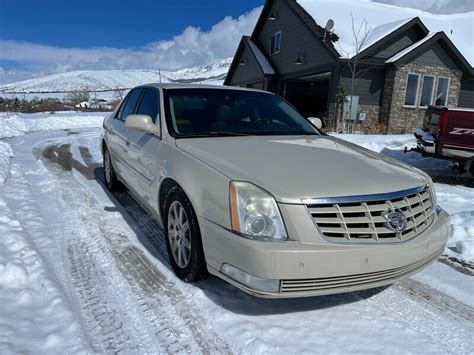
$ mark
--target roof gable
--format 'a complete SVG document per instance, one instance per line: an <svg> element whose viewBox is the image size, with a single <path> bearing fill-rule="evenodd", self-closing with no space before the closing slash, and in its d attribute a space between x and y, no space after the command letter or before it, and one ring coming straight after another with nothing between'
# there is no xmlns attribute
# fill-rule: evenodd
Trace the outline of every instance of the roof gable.
<svg viewBox="0 0 474 355"><path fill-rule="evenodd" d="M430 32L419 18L415 17L385 24L376 27L370 31L366 41L360 49L359 54L360 57L364 57L374 55L389 43L396 39L402 34L407 33L412 29L414 29L420 33L420 38L425 37ZM351 58L356 54L352 53Z"/></svg>
<svg viewBox="0 0 474 355"><path fill-rule="evenodd" d="M249 36L243 36L237 50L230 67L226 78L223 85L228 85L236 71L237 67L241 63L243 54L246 50L250 54L248 60L256 64L260 71L262 76L270 76L275 74L275 71L269 61L256 45L252 42Z"/></svg>
<svg viewBox="0 0 474 355"><path fill-rule="evenodd" d="M452 60L458 67L462 71L470 76L474 75L474 71L473 68L462 54L443 31L430 34L423 39L417 42L390 58L384 63L389 64L401 64L408 63L414 60L431 49L437 44L449 55L449 60Z"/></svg>
<svg viewBox="0 0 474 355"><path fill-rule="evenodd" d="M335 49L331 41L323 41L325 29L318 25L310 14L294 0L281 0L286 2L286 3L293 12L311 31L315 36L315 38L320 39L325 45L328 51L335 57L339 57L339 53ZM256 42L263 27L267 20L268 22L271 13L272 13L276 0L266 0L265 4L258 20L250 38L255 42ZM337 35L332 35L334 41L338 39Z"/></svg>
<svg viewBox="0 0 474 355"><path fill-rule="evenodd" d="M387 36L394 31L384 31L384 26L409 18L419 18L419 25L428 27L432 32L444 31L450 39L455 44L472 66L474 62L474 51L472 51L472 24L474 20L474 12L461 13L448 15L433 14L415 9L397 7L368 1L358 0L286 0L290 2L297 2L314 20L319 26L324 26L329 19L333 20L335 24L333 31L339 36L339 40L333 46L342 56L351 58L356 53L351 19L353 17L356 30L365 19L367 23L367 31L382 34L378 39L384 41L383 31ZM362 52L379 41L369 33L373 39L369 45L364 47ZM393 29L398 31L399 26Z"/></svg>

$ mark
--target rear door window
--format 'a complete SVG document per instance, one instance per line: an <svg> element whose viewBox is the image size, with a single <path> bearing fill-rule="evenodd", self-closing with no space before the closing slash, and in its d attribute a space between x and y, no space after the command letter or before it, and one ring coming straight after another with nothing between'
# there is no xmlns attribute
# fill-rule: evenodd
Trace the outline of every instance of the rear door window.
<svg viewBox="0 0 474 355"><path fill-rule="evenodd" d="M137 114L149 115L152 119L153 123L156 123L156 121L160 108L159 98L158 91L154 89L146 88L144 93L138 109Z"/></svg>
<svg viewBox="0 0 474 355"><path fill-rule="evenodd" d="M133 89L128 96L126 102L119 112L118 118L122 120L126 120L127 116L135 113L135 110L139 99L143 90L142 88L136 88L138 89Z"/></svg>

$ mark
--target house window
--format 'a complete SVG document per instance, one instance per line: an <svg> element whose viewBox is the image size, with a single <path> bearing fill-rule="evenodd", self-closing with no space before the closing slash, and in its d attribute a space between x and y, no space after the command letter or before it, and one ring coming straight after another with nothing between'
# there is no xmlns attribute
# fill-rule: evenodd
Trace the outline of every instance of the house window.
<svg viewBox="0 0 474 355"><path fill-rule="evenodd" d="M418 87L419 75L413 74L409 74L407 80L404 105L409 106L415 106L416 104L417 91Z"/></svg>
<svg viewBox="0 0 474 355"><path fill-rule="evenodd" d="M434 77L432 76L424 76L423 78L423 82L420 100L419 106L425 107L428 106L432 104L432 99L434 83Z"/></svg>
<svg viewBox="0 0 474 355"><path fill-rule="evenodd" d="M271 40L270 53L272 55L280 52L281 44L281 31L271 36Z"/></svg>
<svg viewBox="0 0 474 355"><path fill-rule="evenodd" d="M449 79L447 78L440 78L442 77L438 78L438 83L436 92L435 103L436 106L446 106L447 102L447 98L449 87Z"/></svg>

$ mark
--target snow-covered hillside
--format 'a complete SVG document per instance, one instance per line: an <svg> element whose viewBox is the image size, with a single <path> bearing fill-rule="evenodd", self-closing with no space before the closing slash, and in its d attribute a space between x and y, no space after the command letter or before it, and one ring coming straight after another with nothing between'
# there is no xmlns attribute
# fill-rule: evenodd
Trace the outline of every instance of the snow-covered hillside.
<svg viewBox="0 0 474 355"><path fill-rule="evenodd" d="M154 82L180 82L191 83L222 84L231 62L231 57L217 62L211 65L202 67L199 66L172 71L146 70L100 70L96 71L90 70L65 72L67 73L54 74L42 77L4 85L0 87L0 93L61 93L84 89L91 91L111 91L119 89L128 89L138 85Z"/></svg>

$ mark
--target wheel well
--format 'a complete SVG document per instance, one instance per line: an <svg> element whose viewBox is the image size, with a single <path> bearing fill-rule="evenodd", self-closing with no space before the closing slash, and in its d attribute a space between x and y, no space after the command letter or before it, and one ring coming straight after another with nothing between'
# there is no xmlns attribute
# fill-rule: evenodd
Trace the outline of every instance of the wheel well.
<svg viewBox="0 0 474 355"><path fill-rule="evenodd" d="M172 187L177 186L179 187L179 184L171 178L167 178L161 183L160 187L158 200L159 204L159 207L160 215L163 216L163 211L165 207L166 200L165 200L168 193Z"/></svg>

